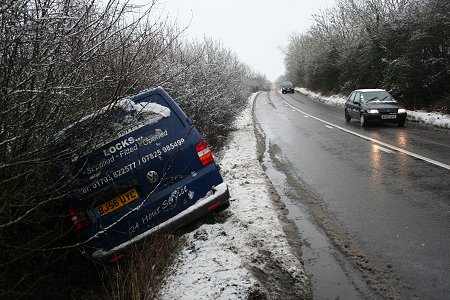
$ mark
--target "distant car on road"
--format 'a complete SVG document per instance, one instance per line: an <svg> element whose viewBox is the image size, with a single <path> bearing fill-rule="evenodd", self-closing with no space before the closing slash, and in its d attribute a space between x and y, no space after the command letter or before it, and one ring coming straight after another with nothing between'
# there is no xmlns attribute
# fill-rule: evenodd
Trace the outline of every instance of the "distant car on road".
<svg viewBox="0 0 450 300"><path fill-rule="evenodd" d="M294 87L292 82L288 81L284 81L281 86L282 94L289 93L294 93Z"/></svg>
<svg viewBox="0 0 450 300"><path fill-rule="evenodd" d="M362 127L366 126L370 122L380 122L395 123L402 128L405 124L407 115L407 111L385 90L381 89L360 89L352 92L345 103L345 109L344 113L346 122L350 122L352 118L359 120Z"/></svg>
<svg viewBox="0 0 450 300"><path fill-rule="evenodd" d="M227 185L223 180L209 148L193 124L191 120L162 88L155 88L121 100L81 119L80 121L60 132L59 139L63 144L82 149L69 165L75 177L75 186L68 197L69 213L74 226L79 232L82 241L92 249L92 256L103 261L113 261L123 256L131 246L143 240L149 235L158 232L176 229L208 213L229 207L229 194Z"/></svg>

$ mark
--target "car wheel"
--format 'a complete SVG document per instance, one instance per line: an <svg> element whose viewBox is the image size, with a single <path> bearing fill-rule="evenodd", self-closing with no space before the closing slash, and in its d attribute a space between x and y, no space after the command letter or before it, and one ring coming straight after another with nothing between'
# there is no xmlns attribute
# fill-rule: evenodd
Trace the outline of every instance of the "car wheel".
<svg viewBox="0 0 450 300"><path fill-rule="evenodd" d="M351 117L347 112L347 110L345 110L345 118L346 122L350 122L351 121Z"/></svg>
<svg viewBox="0 0 450 300"><path fill-rule="evenodd" d="M399 122L398 123L399 128L400 127L404 127L405 125L405 121L401 121Z"/></svg>
<svg viewBox="0 0 450 300"><path fill-rule="evenodd" d="M367 121L365 120L365 116L362 114L361 113L360 119L360 123L362 127L365 127L367 125Z"/></svg>

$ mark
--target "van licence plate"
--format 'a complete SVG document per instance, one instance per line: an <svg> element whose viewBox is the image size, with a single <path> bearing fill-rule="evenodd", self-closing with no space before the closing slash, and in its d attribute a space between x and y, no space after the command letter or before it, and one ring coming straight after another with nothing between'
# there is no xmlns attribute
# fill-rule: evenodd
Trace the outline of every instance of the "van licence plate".
<svg viewBox="0 0 450 300"><path fill-rule="evenodd" d="M116 197L101 205L94 209L94 213L97 217L101 217L106 215L114 211L115 211L129 203L139 198L139 196L136 190L137 189L132 189Z"/></svg>
<svg viewBox="0 0 450 300"><path fill-rule="evenodd" d="M395 115L382 115L381 118L384 119L396 119L397 116Z"/></svg>

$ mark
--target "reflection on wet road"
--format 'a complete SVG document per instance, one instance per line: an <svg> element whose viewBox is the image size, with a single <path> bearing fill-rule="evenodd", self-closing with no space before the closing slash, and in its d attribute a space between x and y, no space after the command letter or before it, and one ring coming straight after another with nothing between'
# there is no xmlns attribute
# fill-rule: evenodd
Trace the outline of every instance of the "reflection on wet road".
<svg viewBox="0 0 450 300"><path fill-rule="evenodd" d="M291 203L306 207L311 217L328 236L330 240L364 276L371 287L384 297L396 297L409 298L417 296L429 299L443 299L450 294L450 287L447 280L450 276L450 192L450 138L447 133L414 124L407 123L405 129L390 125L360 127L358 122L345 123L342 109L325 105L297 93L291 96L272 92L260 94L255 104L255 116L268 144L275 145L280 149L280 162L296 181L316 195L313 202L305 196L287 198ZM293 182L284 189L300 189ZM269 175L271 166L267 164Z"/></svg>
<svg viewBox="0 0 450 300"><path fill-rule="evenodd" d="M322 119L311 115L304 112L296 108L290 104L286 105L294 108L293 111L297 111L302 113L319 121L325 123L327 128L337 128L343 131L362 138L384 146L396 151L397 151L410 156L427 162L444 168L450 170L450 165L424 156L404 149L390 144L382 141L381 136L379 131L373 132L369 134L364 134L358 133L354 131L344 127L338 126ZM400 141L407 140L406 136L404 133L401 135L396 135ZM405 147L406 145L404 144L401 146Z"/></svg>

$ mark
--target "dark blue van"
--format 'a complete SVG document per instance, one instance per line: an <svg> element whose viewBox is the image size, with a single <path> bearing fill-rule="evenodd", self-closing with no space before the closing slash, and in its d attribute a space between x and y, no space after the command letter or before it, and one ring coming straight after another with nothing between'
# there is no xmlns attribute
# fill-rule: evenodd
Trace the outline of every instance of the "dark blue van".
<svg viewBox="0 0 450 300"><path fill-rule="evenodd" d="M98 111L63 130L60 134L77 146L79 155L72 160L72 171L77 174L74 192L69 195L70 215L74 225L80 233L82 241L92 248L93 257L106 261L113 261L123 256L130 246L157 232L176 229L210 212L223 209L229 206L229 193L209 148L189 118L162 88L158 87L119 101Z"/></svg>

